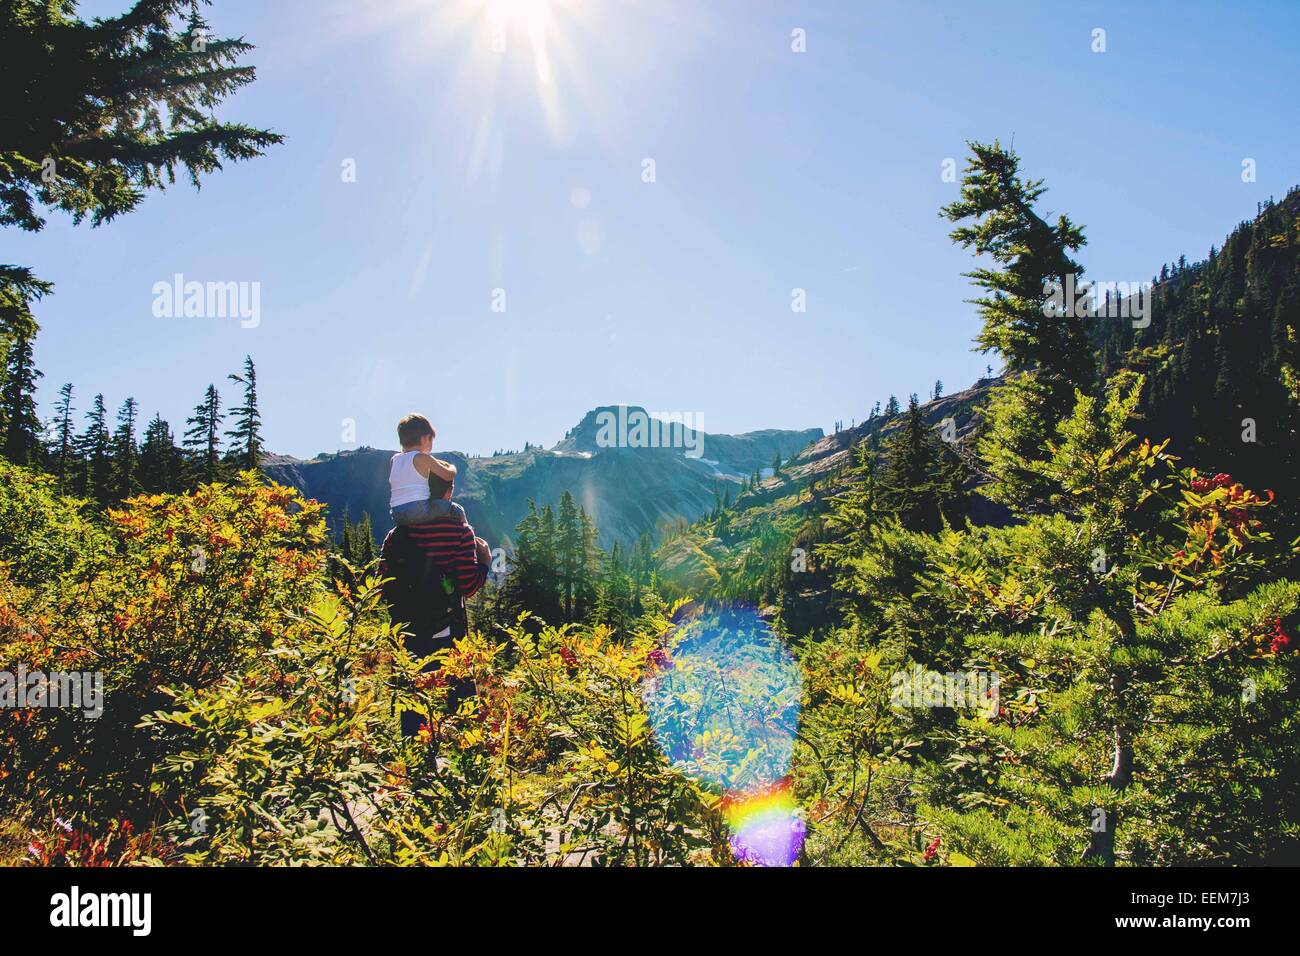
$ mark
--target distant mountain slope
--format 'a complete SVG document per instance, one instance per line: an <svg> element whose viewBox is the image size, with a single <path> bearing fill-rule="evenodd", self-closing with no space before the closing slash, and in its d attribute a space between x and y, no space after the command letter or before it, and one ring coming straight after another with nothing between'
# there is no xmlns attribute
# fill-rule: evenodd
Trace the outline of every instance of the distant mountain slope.
<svg viewBox="0 0 1300 956"><path fill-rule="evenodd" d="M1151 434L1172 439L1172 450L1205 470L1228 472L1257 488L1266 487L1287 498L1300 494L1300 416L1283 383L1282 366L1298 364L1296 336L1300 333L1300 186L1278 202L1262 203L1254 217L1239 224L1205 260L1191 263L1184 258L1159 270L1152 293L1149 325L1135 330L1131 321L1099 320L1094 331L1102 372L1109 375L1121 367L1141 368L1149 377L1141 408ZM1254 441L1242 440L1246 419L1255 424Z"/></svg>
<svg viewBox="0 0 1300 956"><path fill-rule="evenodd" d="M786 459L822 438L822 429L795 431L767 430L734 436L701 434L700 457L688 457L683 448L603 447L596 443L598 415L606 410L618 415L618 407L610 406L589 412L565 439L549 450L533 449L515 454L469 458L457 452L436 452L456 465L460 474L456 496L478 533L495 546L508 540L533 499L539 506L556 503L566 489L588 511L599 530L599 544L607 549L615 540L626 543L682 517L690 523L713 507L715 482L739 483L756 469L770 466L777 454ZM378 536L392 526L388 518L388 466L393 451L365 448L304 461L282 456L267 456L263 465L268 476L330 506L331 527L336 527L345 511L355 521L368 512Z"/></svg>
<svg viewBox="0 0 1300 956"><path fill-rule="evenodd" d="M877 415L858 425L822 437L806 447L784 464L780 475L763 478L758 487L735 499L728 512L727 529L721 539L714 524L704 519L683 534L673 536L656 551L664 581L684 596L706 593L721 580L721 574L728 566L732 570L765 531L781 523L814 521L825 509L827 500L848 487L854 447L875 435L884 446L890 435L904 423L906 414L894 415ZM926 423L941 431L947 419L952 419L954 437L965 441L978 423L978 410L1002 378L983 378L967 389L922 403L920 409ZM793 629L802 634L811 623L825 623L831 610L830 577L823 573L810 573L800 578L808 607L787 608L787 613L807 618ZM1007 519L1006 511L975 492L970 499L971 517L977 523L999 523ZM809 489L814 482L818 489L814 496Z"/></svg>
<svg viewBox="0 0 1300 956"><path fill-rule="evenodd" d="M769 478L762 483L760 490L785 487L789 481L799 482L826 474L850 463L851 449L863 439L875 434L884 437L903 422L903 416L882 416L871 418L856 426L823 437L805 449L785 466L783 479ZM964 438L974 425L976 408L987 398L990 388L1000 383L1001 379L979 379L968 389L925 402L919 407L928 425L939 429L945 420L952 418L955 438Z"/></svg>

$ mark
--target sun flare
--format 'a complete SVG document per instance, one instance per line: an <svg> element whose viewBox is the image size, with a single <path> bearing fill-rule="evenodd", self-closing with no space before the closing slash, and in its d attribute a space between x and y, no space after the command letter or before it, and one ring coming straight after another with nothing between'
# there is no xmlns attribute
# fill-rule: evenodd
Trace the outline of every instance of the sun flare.
<svg viewBox="0 0 1300 956"><path fill-rule="evenodd" d="M558 27L555 14L560 6L569 6L558 0L485 0L484 10L490 37L490 47L494 53L505 53L517 39L524 39L531 52L539 85L548 86L555 81L551 66L551 50Z"/></svg>
<svg viewBox="0 0 1300 956"><path fill-rule="evenodd" d="M507 27L517 25L529 31L544 28L551 15L551 0L488 0L486 10L489 21Z"/></svg>
<svg viewBox="0 0 1300 956"><path fill-rule="evenodd" d="M546 136L557 145L573 136L579 114L586 128L602 127L608 104L592 76L590 44L606 22L608 11L591 0L377 0L365 7L365 27L369 32L391 31L400 36L400 70L407 75L425 77L436 62L442 75L435 88L443 109L456 118L450 124L461 131L467 182L474 183L500 169L506 147L503 132L510 123L527 122L529 113L543 125ZM445 132L440 145L445 152L447 140Z"/></svg>

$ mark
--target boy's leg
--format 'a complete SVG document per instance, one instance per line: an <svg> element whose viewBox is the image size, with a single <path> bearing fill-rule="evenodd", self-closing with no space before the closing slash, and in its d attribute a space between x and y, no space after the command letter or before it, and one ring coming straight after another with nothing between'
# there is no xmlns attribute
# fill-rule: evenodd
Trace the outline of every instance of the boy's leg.
<svg viewBox="0 0 1300 956"><path fill-rule="evenodd" d="M460 507L449 500L441 498L432 498L427 502L429 511L433 518L438 519L445 518L452 514L453 510Z"/></svg>
<svg viewBox="0 0 1300 956"><path fill-rule="evenodd" d="M390 514L396 526L425 523L434 520L437 516L431 507L430 501L422 500L398 506L390 510Z"/></svg>
<svg viewBox="0 0 1300 956"><path fill-rule="evenodd" d="M448 499L430 499L430 508L436 518L441 519L449 518L461 524L468 524L467 516L462 506L455 502Z"/></svg>

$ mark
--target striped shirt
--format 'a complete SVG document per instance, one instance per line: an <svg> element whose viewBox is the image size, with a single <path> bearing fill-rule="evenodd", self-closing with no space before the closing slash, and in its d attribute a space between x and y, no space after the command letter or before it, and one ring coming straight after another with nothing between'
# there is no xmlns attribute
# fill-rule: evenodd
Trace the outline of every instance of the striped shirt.
<svg viewBox="0 0 1300 956"><path fill-rule="evenodd" d="M457 520L442 519L431 522L397 527L389 532L382 545L381 554L386 560L398 543L394 536L403 535L412 544L430 556L435 566L453 579L462 597L467 599L473 596L484 584L490 566L478 564L473 527ZM381 574L388 573L381 564Z"/></svg>

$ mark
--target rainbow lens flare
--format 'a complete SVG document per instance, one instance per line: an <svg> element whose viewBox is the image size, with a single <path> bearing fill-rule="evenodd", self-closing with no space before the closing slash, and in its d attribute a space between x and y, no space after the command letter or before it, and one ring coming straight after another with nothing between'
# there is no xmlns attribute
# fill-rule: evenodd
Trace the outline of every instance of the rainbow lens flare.
<svg viewBox="0 0 1300 956"><path fill-rule="evenodd" d="M805 825L786 779L769 789L755 793L726 797L723 802L723 812L732 831L730 846L738 860L758 866L790 866L797 860L805 834Z"/></svg>
<svg viewBox="0 0 1300 956"><path fill-rule="evenodd" d="M677 770L723 799L722 806L732 832L731 847L740 861L756 865L789 866L796 860L804 837L804 824L790 789L788 775L798 721L802 690L800 668L780 638L749 604L695 603L679 610L666 648L652 657L657 667L643 686L643 696L657 743Z"/></svg>

